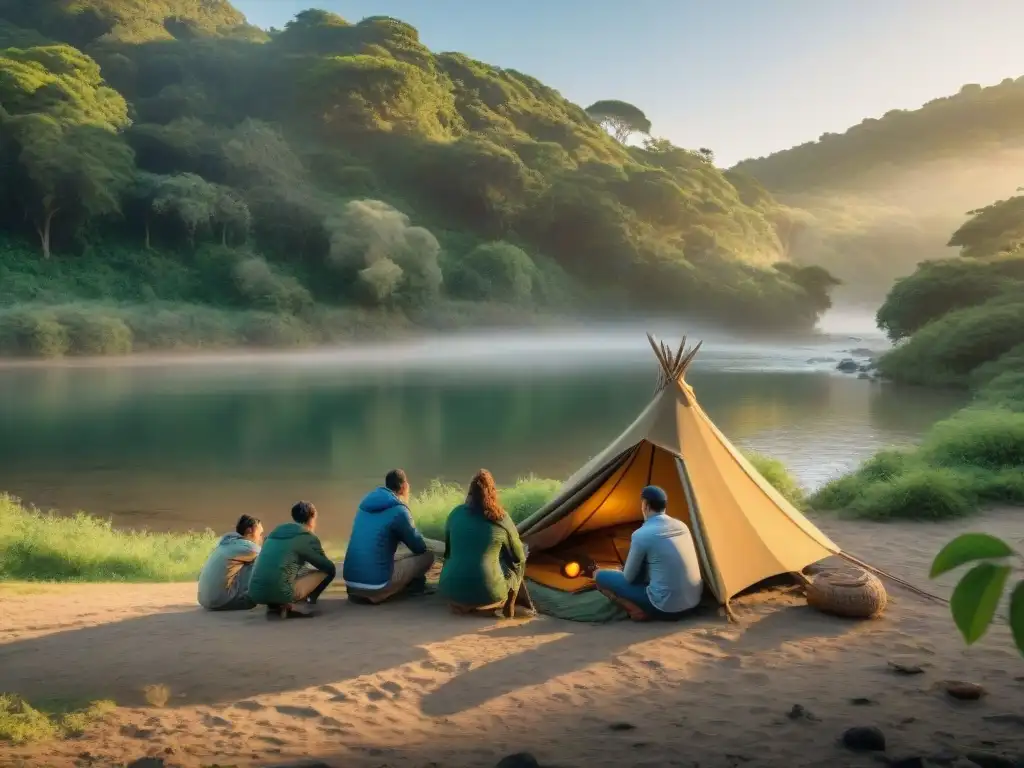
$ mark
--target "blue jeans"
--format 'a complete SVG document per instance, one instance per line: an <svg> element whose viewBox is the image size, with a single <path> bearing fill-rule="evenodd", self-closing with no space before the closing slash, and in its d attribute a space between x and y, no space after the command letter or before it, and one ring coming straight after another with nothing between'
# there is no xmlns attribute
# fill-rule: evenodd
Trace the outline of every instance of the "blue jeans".
<svg viewBox="0 0 1024 768"><path fill-rule="evenodd" d="M594 580L598 587L607 591L635 605L651 618L662 620L674 620L685 615L690 612L668 613L657 608L651 603L646 591L646 583L629 583L621 571L613 569L599 569L594 574Z"/></svg>

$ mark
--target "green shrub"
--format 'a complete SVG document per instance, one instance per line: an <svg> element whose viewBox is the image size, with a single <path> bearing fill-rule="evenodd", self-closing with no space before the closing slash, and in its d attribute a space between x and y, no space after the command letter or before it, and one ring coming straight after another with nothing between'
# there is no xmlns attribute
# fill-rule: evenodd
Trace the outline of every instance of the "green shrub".
<svg viewBox="0 0 1024 768"><path fill-rule="evenodd" d="M91 724L103 718L116 707L112 701L94 701L82 706L33 706L17 695L0 693L0 740L18 746L34 742L81 736Z"/></svg>
<svg viewBox="0 0 1024 768"><path fill-rule="evenodd" d="M1010 467L994 470L973 467L956 470L965 488L980 501L993 504L1014 505L1024 505L1024 467Z"/></svg>
<svg viewBox="0 0 1024 768"><path fill-rule="evenodd" d="M868 484L857 472L853 472L830 480L820 488L810 497L809 502L813 508L823 510L849 510Z"/></svg>
<svg viewBox="0 0 1024 768"><path fill-rule="evenodd" d="M70 343L67 331L60 323L54 313L45 309L16 309L0 312L0 354L19 357L31 357L52 358L61 357L68 351Z"/></svg>
<svg viewBox="0 0 1024 768"><path fill-rule="evenodd" d="M977 395L978 407L996 407L1015 412L1024 412L1024 369L1016 371L1008 371L997 376L988 383Z"/></svg>
<svg viewBox="0 0 1024 768"><path fill-rule="evenodd" d="M912 470L887 481L882 481L867 485L853 501L848 511L860 518L879 520L907 519L912 520L942 520L967 516L974 511L976 499L963 486L962 477L950 469L920 468Z"/></svg>
<svg viewBox="0 0 1024 768"><path fill-rule="evenodd" d="M995 379L1004 374L1016 372L1024 372L1024 344L1020 344L994 360L986 362L976 368L970 376L970 384L973 389L978 390L983 388L989 384Z"/></svg>
<svg viewBox="0 0 1024 768"><path fill-rule="evenodd" d="M805 491L796 479L789 471L783 462L754 452L744 452L745 456L763 477L785 498L798 509L806 508L807 500Z"/></svg>
<svg viewBox="0 0 1024 768"><path fill-rule="evenodd" d="M279 313L296 314L309 309L313 304L313 298L309 291L293 276L278 274L261 256L241 259L234 267L233 273L236 285L241 296L255 308Z"/></svg>
<svg viewBox="0 0 1024 768"><path fill-rule="evenodd" d="M1018 346L1024 344L1024 298L1015 297L1011 300L995 299L980 306L952 312L924 327L903 344L885 355L879 361L879 372L893 380L925 385L948 384L966 384L972 372L984 364L998 359Z"/></svg>
<svg viewBox="0 0 1024 768"><path fill-rule="evenodd" d="M129 354L132 350L132 331L121 318L103 309L68 307L57 309L57 315L61 323L67 330L71 354L83 356L122 355Z"/></svg>
<svg viewBox="0 0 1024 768"><path fill-rule="evenodd" d="M447 284L453 295L476 300L489 300L520 304L527 303L532 299L537 270L533 261L527 253L509 242L499 241L478 245L460 259L451 261L445 276Z"/></svg>
<svg viewBox="0 0 1024 768"><path fill-rule="evenodd" d="M1019 467L1024 471L1024 414L998 410L986 411L975 410L964 412L934 426L922 444L921 451L922 458L935 465L949 467L975 467L992 470Z"/></svg>
<svg viewBox="0 0 1024 768"><path fill-rule="evenodd" d="M246 315L240 312L190 305L155 305L141 307L130 307L122 309L122 316L132 331L135 350L141 351L182 350L208 348L215 349L239 346L245 342L238 327Z"/></svg>
<svg viewBox="0 0 1024 768"><path fill-rule="evenodd" d="M245 318L242 329L242 336L246 344L261 347L296 347L310 345L313 341L309 329L298 319L292 316L261 313L252 313Z"/></svg>
<svg viewBox="0 0 1024 768"><path fill-rule="evenodd" d="M911 453L897 450L888 450L880 452L869 459L854 472L832 480L816 491L810 499L810 505L817 509L836 510L846 510L851 508L858 497L870 486L879 482L888 482L900 476L914 466L915 457Z"/></svg>

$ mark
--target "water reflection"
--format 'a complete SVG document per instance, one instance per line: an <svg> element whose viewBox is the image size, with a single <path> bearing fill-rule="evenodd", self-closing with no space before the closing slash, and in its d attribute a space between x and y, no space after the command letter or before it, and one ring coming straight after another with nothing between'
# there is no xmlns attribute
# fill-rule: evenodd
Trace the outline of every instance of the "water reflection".
<svg viewBox="0 0 1024 768"><path fill-rule="evenodd" d="M621 431L650 397L654 380L650 359L620 364L563 367L524 365L403 369L397 366L348 370L343 366L37 368L0 371L0 487L41 505L70 509L79 507L114 516L116 522L165 529L228 525L242 510L276 520L296 498L310 498L331 513L327 533L344 531L354 501L392 466L401 465L421 484L433 476L463 482L481 465L489 466L503 483L525 474L564 477ZM913 440L929 424L960 406L957 398L933 393L909 392L842 377L801 373L727 372L707 364L689 377L705 409L734 441L785 460L806 484L817 484L885 445Z"/></svg>

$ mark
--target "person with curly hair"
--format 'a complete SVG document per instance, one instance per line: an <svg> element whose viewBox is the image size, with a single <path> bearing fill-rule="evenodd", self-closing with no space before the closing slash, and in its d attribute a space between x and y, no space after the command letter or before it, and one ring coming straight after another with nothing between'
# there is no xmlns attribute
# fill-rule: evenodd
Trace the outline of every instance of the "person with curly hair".
<svg viewBox="0 0 1024 768"><path fill-rule="evenodd" d="M513 618L518 607L521 615L532 615L536 613L525 584L526 552L515 525L501 505L492 474L482 468L471 480L465 502L452 510L446 521L444 562L438 588L456 613L492 613L507 618Z"/></svg>

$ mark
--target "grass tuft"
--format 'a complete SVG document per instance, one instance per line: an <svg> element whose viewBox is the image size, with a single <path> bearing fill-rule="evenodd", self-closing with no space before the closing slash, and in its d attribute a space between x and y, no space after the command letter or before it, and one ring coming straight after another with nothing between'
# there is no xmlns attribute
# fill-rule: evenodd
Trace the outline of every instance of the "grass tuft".
<svg viewBox="0 0 1024 768"><path fill-rule="evenodd" d="M55 702L33 706L19 696L0 693L0 741L5 741L17 746L29 743L81 736L94 724L108 715L116 706L113 701L103 700L93 701L83 705Z"/></svg>

